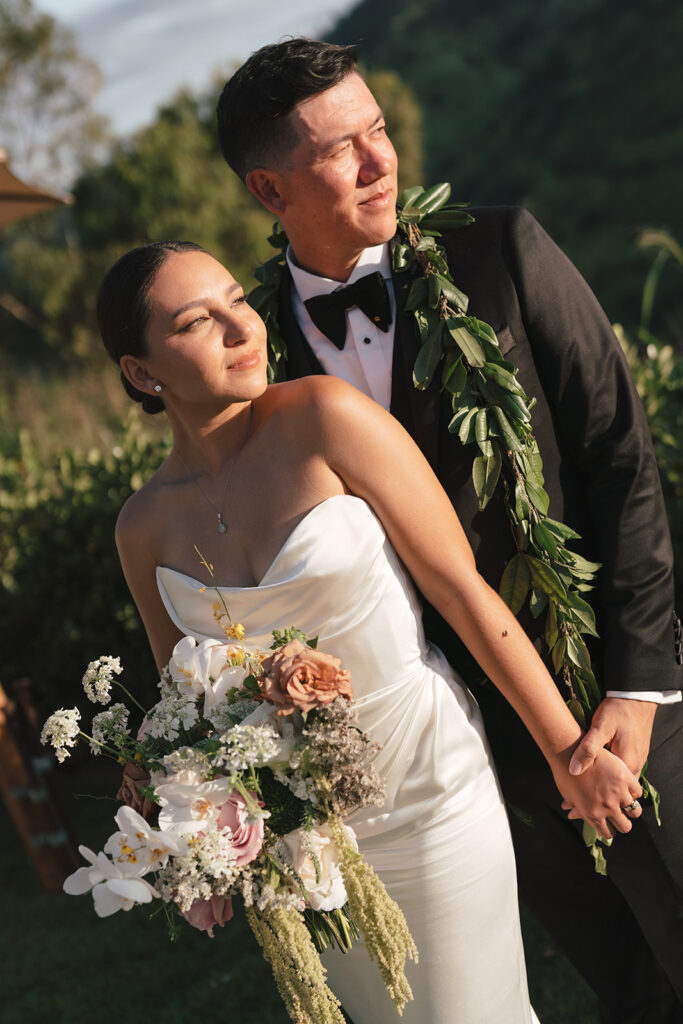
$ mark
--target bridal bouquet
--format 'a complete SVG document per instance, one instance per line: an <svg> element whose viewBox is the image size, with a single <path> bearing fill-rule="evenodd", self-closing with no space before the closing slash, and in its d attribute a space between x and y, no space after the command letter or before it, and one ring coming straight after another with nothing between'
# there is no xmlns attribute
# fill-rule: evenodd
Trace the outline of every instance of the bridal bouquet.
<svg viewBox="0 0 683 1024"><path fill-rule="evenodd" d="M92 892L96 914L102 917L159 899L174 934L179 916L210 935L233 916L232 898L242 897L248 921L273 972L292 1020L306 1024L343 1024L338 1001L327 986L319 952L332 943L345 950L361 935L399 1012L412 996L404 973L405 959L418 955L401 911L357 849L353 831L343 823L342 815L383 800L383 785L370 761L377 748L358 727L349 676L337 659L321 651L298 630L275 631L269 654L248 652L242 626L232 624L225 606L216 605L214 614L225 630L227 642L181 638L161 676L159 702L146 712L116 677L122 672L119 660L105 656L89 665L82 683L90 701L110 706L93 717L90 734L81 731L79 709L58 709L45 723L41 740L53 746L61 762L80 737L88 740L93 754L106 754L126 766L119 798L126 801L114 818L118 827L98 854L81 845L86 864L65 880L64 891L74 895ZM124 703L111 703L112 686L118 686L144 715L136 735L129 728L129 710Z"/></svg>

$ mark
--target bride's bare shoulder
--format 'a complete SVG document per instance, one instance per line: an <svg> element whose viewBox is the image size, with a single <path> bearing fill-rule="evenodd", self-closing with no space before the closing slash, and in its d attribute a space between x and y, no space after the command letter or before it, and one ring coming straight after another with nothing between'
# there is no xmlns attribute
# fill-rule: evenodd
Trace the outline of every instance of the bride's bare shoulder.
<svg viewBox="0 0 683 1024"><path fill-rule="evenodd" d="M370 400L354 387L341 379L330 375L313 375L293 380L271 385L263 396L269 404L271 411L282 410L314 413L327 410L332 411L340 405L366 404Z"/></svg>
<svg viewBox="0 0 683 1024"><path fill-rule="evenodd" d="M135 546L147 542L150 525L156 521L161 502L166 460L144 484L140 489L132 493L124 503L118 515L115 530L115 539L120 552L123 547Z"/></svg>

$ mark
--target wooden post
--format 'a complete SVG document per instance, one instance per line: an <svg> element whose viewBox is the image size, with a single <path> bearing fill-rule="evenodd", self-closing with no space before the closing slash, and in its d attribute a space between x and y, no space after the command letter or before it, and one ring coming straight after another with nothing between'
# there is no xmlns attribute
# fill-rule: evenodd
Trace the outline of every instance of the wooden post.
<svg viewBox="0 0 683 1024"><path fill-rule="evenodd" d="M54 761L51 753L40 745L40 732L30 694L29 680L23 680L16 685L17 701L10 700L0 684L0 792L27 851L31 857L43 884L50 891L59 891L66 876L82 865L67 821L60 806L53 778Z"/></svg>

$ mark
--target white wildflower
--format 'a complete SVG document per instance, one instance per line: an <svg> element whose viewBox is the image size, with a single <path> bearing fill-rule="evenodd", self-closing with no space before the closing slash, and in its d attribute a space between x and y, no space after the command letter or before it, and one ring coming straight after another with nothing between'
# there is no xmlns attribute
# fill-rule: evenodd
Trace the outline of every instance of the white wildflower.
<svg viewBox="0 0 683 1024"><path fill-rule="evenodd" d="M122 703L116 703L106 710L94 716L91 727L91 736L90 747L93 755L98 756L101 752L101 745L112 742L118 746L123 738L131 736L127 726L129 711Z"/></svg>
<svg viewBox="0 0 683 1024"><path fill-rule="evenodd" d="M303 775L295 771L290 775L278 768L274 768L273 772L275 779L285 786L299 799L303 801L312 803L315 807L318 805L320 798L319 786L311 776Z"/></svg>
<svg viewBox="0 0 683 1024"><path fill-rule="evenodd" d="M75 746L80 731L78 723L81 717L78 708L68 709L59 709L49 716L44 725L41 734L41 743L45 745L50 744L54 747L57 759L60 763L70 756L67 748Z"/></svg>
<svg viewBox="0 0 683 1024"><path fill-rule="evenodd" d="M161 759L166 774L154 774L158 781L167 781L167 777L186 770L190 770L206 777L210 771L211 763L208 753L198 748L186 746L175 749Z"/></svg>
<svg viewBox="0 0 683 1024"><path fill-rule="evenodd" d="M266 765L278 755L279 750L278 735L271 727L239 724L234 726L221 736L222 749L215 755L214 763L233 775L251 768Z"/></svg>
<svg viewBox="0 0 683 1024"><path fill-rule="evenodd" d="M147 714L148 732L151 737L165 739L172 742L179 737L180 729L189 730L197 722L199 715L195 700L191 697L184 696L176 692L165 695Z"/></svg>
<svg viewBox="0 0 683 1024"><path fill-rule="evenodd" d="M188 852L184 855L174 857L159 874L157 888L165 900L173 900L181 911L187 911L196 900L207 900L213 895L227 895L241 872L236 863L228 832L211 831L207 833L201 832L188 840Z"/></svg>
<svg viewBox="0 0 683 1024"><path fill-rule="evenodd" d="M230 729L236 724L235 719L240 722L246 717L253 712L258 703L250 698L241 697L233 700L225 700L210 709L204 708L204 717L209 720L218 732L223 733Z"/></svg>
<svg viewBox="0 0 683 1024"><path fill-rule="evenodd" d="M111 698L110 693L114 675L118 675L122 672L121 659L103 655L100 659L90 662L82 679L83 688L88 698L94 703L108 704Z"/></svg>

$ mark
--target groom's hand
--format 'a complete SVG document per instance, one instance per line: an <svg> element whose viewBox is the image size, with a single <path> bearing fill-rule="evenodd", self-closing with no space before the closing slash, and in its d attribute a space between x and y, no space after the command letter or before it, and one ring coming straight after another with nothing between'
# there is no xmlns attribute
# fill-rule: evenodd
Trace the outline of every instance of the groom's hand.
<svg viewBox="0 0 683 1024"><path fill-rule="evenodd" d="M653 722L658 705L652 702L626 698L606 697L594 713L590 728L575 750L569 768L570 774L579 775L592 765L599 750L605 747L620 758L638 779L648 756Z"/></svg>

